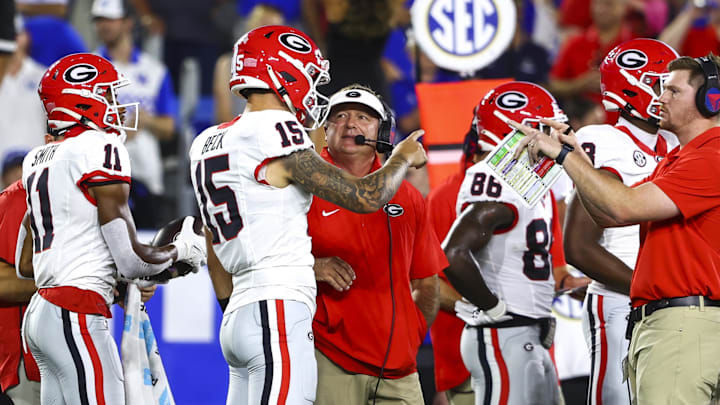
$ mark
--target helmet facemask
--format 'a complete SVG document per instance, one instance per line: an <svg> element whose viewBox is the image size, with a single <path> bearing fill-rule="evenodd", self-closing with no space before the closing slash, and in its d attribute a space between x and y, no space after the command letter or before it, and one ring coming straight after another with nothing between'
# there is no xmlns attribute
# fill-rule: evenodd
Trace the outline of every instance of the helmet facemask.
<svg viewBox="0 0 720 405"><path fill-rule="evenodd" d="M609 91L606 91L602 94L610 100L603 99L603 105L607 111L625 111L634 117L648 122L660 119L659 113L660 107L659 98L663 91L663 81L668 77L669 73L643 72L639 80L622 67L619 71L631 87L645 93L644 95L650 97L645 113L650 117L649 119L644 116L629 102L619 95Z"/></svg>
<svg viewBox="0 0 720 405"><path fill-rule="evenodd" d="M110 97L108 108L103 121L106 124L110 127L122 131L127 130L137 131L139 112L138 110L139 102L119 104L118 100L117 89L124 87L130 84L129 80L123 77L112 83L108 84ZM96 88L102 85L100 83Z"/></svg>
<svg viewBox="0 0 720 405"><path fill-rule="evenodd" d="M137 130L138 112L138 102L122 104L118 104L117 99L117 89L131 84L128 79L120 78L112 83L98 83L93 86L93 92L83 89L67 88L62 90L62 94L71 94L82 97L91 99L106 106L105 112L102 121L107 127L119 130ZM54 110L64 112L79 122L97 130L103 130L98 125L79 114L63 107L59 107ZM130 121L133 126L125 126L123 122L123 116L127 116L128 112L135 115ZM61 124L57 127L67 126Z"/></svg>
<svg viewBox="0 0 720 405"><path fill-rule="evenodd" d="M308 91L301 100L302 108L299 108L294 105L287 93L283 94L283 99L290 109L297 114L300 109L303 116L301 122L306 123L308 118L312 120L312 125L305 128L308 130L313 130L318 128L324 124L329 112L329 98L324 95L317 90L317 86L328 84L330 82L329 67L329 60L319 58L323 66L319 66L312 62L308 62L304 67L299 60L292 57L283 51L279 51L278 55L294 66L298 71L302 73L309 86ZM268 71L273 82L278 90L282 87L269 64Z"/></svg>

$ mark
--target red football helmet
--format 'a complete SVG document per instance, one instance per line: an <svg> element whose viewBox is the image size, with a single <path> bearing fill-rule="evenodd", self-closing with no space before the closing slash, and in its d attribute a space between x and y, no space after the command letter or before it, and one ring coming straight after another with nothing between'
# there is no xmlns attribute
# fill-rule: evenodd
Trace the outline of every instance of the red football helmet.
<svg viewBox="0 0 720 405"><path fill-rule="evenodd" d="M479 149L485 151L492 149L508 134L515 130L505 122L502 116L535 128L542 128L539 119L544 118L566 123L567 117L559 107L556 100L547 90L533 83L516 81L499 85L487 93L479 103L475 111Z"/></svg>
<svg viewBox="0 0 720 405"><path fill-rule="evenodd" d="M97 130L111 130L118 133L126 129L135 130L137 123L137 103L117 104L117 89L130 83L108 60L96 55L85 53L79 53L63 57L49 67L39 83L38 92L48 118L48 123L51 129L63 129L78 124ZM122 119L127 112L135 114L132 127L124 126Z"/></svg>
<svg viewBox="0 0 720 405"><path fill-rule="evenodd" d="M667 64L680 56L669 45L654 39L641 38L628 41L614 48L605 58L600 66L601 78L601 88L603 105L607 111L624 111L637 118L653 123L659 119L659 104L658 99L662 90L662 79L668 75Z"/></svg>
<svg viewBox="0 0 720 405"><path fill-rule="evenodd" d="M329 61L323 58L320 51L312 40L304 33L291 27L281 26L265 26L250 31L237 41L234 47L232 74L229 85L232 92L239 96L241 90L253 88L270 89L285 102L301 123L305 124L307 117L311 117L314 122L311 130L323 124L327 116L329 99L317 91L316 86L329 83Z"/></svg>

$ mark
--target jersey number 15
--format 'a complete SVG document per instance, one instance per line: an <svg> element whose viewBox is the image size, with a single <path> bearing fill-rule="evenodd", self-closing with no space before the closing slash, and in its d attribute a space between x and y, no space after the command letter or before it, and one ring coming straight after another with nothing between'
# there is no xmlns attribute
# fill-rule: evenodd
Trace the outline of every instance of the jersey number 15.
<svg viewBox="0 0 720 405"><path fill-rule="evenodd" d="M195 181L200 201L201 209L204 220L213 235L213 244L220 243L220 232L226 241L235 238L243 227L243 221L240 215L237 200L234 193L228 186L216 187L213 181L213 174L229 170L229 159L227 154L208 158L200 162L195 169ZM213 215L215 222L212 221L208 208L209 201L216 207L224 205L226 212L218 212ZM227 222L225 218L230 218Z"/></svg>

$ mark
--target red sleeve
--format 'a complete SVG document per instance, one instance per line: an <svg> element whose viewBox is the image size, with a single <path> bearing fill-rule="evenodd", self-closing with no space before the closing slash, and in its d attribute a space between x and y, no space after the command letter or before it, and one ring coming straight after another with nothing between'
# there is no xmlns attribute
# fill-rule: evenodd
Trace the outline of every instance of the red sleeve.
<svg viewBox="0 0 720 405"><path fill-rule="evenodd" d="M416 220L417 225L415 233L415 243L413 249L413 256L410 274L410 279L420 279L432 276L440 272L449 266L449 264L439 242L435 232L433 232L426 212L425 204L419 192L412 190L416 193L411 193L411 197L414 201Z"/></svg>
<svg viewBox="0 0 720 405"><path fill-rule="evenodd" d="M430 224L438 240L442 242L449 231L456 217L455 210L455 201L457 197L457 192L453 196L444 188L437 188L428 195L427 200L427 213Z"/></svg>
<svg viewBox="0 0 720 405"><path fill-rule="evenodd" d="M0 234L4 236L0 240L0 260L14 265L18 232L23 218L27 209L25 198L25 191L22 185L21 181L17 181L0 193Z"/></svg>
<svg viewBox="0 0 720 405"><path fill-rule="evenodd" d="M559 267L567 264L565 259L563 241L562 226L558 220L557 205L554 197L551 197L553 214L551 227L553 240L550 249L550 253L552 257L553 267Z"/></svg>
<svg viewBox="0 0 720 405"><path fill-rule="evenodd" d="M452 176L444 183L432 190L427 197L426 207L430 224L436 233L437 239L441 242L445 239L456 217L456 204L459 191L465 176L463 171Z"/></svg>
<svg viewBox="0 0 720 405"><path fill-rule="evenodd" d="M719 142L710 143L702 150L698 150L694 153L675 162L671 168L652 180L676 205L681 212L684 218L690 218L717 206L720 196L720 189L717 185L720 177L720 170L718 166L720 159L719 153L715 148Z"/></svg>

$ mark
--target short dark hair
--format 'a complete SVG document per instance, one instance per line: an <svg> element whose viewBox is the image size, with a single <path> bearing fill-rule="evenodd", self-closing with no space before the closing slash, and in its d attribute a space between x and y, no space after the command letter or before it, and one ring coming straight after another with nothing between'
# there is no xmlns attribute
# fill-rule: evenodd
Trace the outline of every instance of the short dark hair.
<svg viewBox="0 0 720 405"><path fill-rule="evenodd" d="M246 88L239 91L240 95L244 97L246 99L248 99L250 95L255 94L265 94L274 93L274 91L270 89L254 88Z"/></svg>
<svg viewBox="0 0 720 405"><path fill-rule="evenodd" d="M700 63L694 58L686 56L682 56L670 62L667 69L671 72L678 70L690 70L690 76L688 80L688 83L695 88L698 89L705 83L705 77L703 69ZM707 56L716 66L720 71L720 57L716 56L711 51Z"/></svg>

